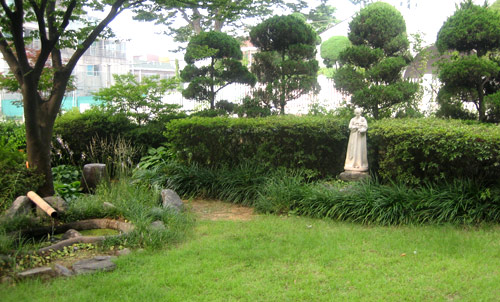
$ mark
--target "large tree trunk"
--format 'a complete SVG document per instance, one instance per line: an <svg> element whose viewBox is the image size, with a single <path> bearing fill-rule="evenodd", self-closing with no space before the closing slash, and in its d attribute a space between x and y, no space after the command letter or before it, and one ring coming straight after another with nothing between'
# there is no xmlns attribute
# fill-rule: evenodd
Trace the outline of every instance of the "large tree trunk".
<svg viewBox="0 0 500 302"><path fill-rule="evenodd" d="M74 0L65 4L65 10L57 11L61 7L54 1L14 1L14 10L2 1L2 19L4 23L0 32L0 51L20 85L23 97L28 163L45 177L45 182L37 192L43 197L54 194L53 182L51 170L50 157L51 142L54 122L58 112L72 71L81 57L107 26L123 9L124 0L114 0L105 18L101 20L91 32L83 39L66 65L63 66L60 50L56 47L61 36L65 31L70 22L78 3ZM24 27L25 7L30 7L36 17L41 45L40 53L34 64L30 64L26 51L26 45L24 39ZM42 100L38 90L38 82L49 57L52 56L52 65L57 70L54 76L53 86L48 100ZM3 34L4 29L14 42L10 44ZM133 3L132 7L140 5L142 1L138 0ZM55 16L61 12L59 20Z"/></svg>
<svg viewBox="0 0 500 302"><path fill-rule="evenodd" d="M26 131L26 137L28 161L30 167L34 168L39 173L44 175L44 182L37 192L42 197L50 196L54 194L53 181L51 170L50 156L51 146L51 141L55 116L50 115L48 108L49 103L41 101L35 87L26 83L23 88L23 95L24 111Z"/></svg>

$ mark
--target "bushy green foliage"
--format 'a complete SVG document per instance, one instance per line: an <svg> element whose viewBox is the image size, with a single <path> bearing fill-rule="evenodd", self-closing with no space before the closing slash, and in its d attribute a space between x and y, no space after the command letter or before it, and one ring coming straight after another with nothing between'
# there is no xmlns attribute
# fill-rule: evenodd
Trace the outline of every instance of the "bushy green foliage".
<svg viewBox="0 0 500 302"><path fill-rule="evenodd" d="M11 144L16 148L26 150L26 132L24 124L18 123L11 121L6 122L0 122L0 139L3 138Z"/></svg>
<svg viewBox="0 0 500 302"><path fill-rule="evenodd" d="M248 118L263 117L270 116L272 113L270 105L263 102L255 93L253 97L246 96L242 101L242 104L238 105L235 110L239 117L250 117Z"/></svg>
<svg viewBox="0 0 500 302"><path fill-rule="evenodd" d="M493 9L489 9L485 6L476 5L470 0L465 0L458 8L453 15L448 18L439 31L437 38L436 45L441 52L451 49L466 53L468 53L472 50L476 51L479 57L483 56L489 51L499 48L500 42L500 34L497 29L500 23L498 19L498 12Z"/></svg>
<svg viewBox="0 0 500 302"><path fill-rule="evenodd" d="M96 108L81 113L77 110L72 110L57 118L54 128L54 135L56 138L53 142L53 163L58 164L62 164L81 165L89 160L88 147L96 140L105 141L109 142L114 141L119 137L133 144L135 148L145 152L151 147L155 148L160 146L166 141L162 133L164 129L164 124L172 119L183 118L187 115L180 112L172 112L169 114L160 116L156 119L144 125L138 125L134 123L123 113L116 113L116 114ZM142 154L136 154L134 161L138 160Z"/></svg>
<svg viewBox="0 0 500 302"><path fill-rule="evenodd" d="M121 75L113 75L115 83L111 86L106 88L101 88L94 96L98 99L104 102L103 107L112 114L121 113L126 115L134 120L140 126L159 119L163 115L167 115L175 113L181 107L178 105L163 103L163 98L166 93L175 88L179 81L177 78L165 79L160 79L159 75L142 77L140 82L132 73Z"/></svg>
<svg viewBox="0 0 500 302"><path fill-rule="evenodd" d="M207 101L210 105L210 109L215 109L215 98L217 93L226 86L235 83L247 84L252 86L255 85L256 79L240 61L242 58L242 54L238 40L225 33L214 31L202 32L192 38L189 43L186 50L185 59L188 65L181 71L181 77L183 81L189 82L188 87L182 92L184 97L201 101ZM205 61L209 62L204 66L198 66Z"/></svg>
<svg viewBox="0 0 500 302"><path fill-rule="evenodd" d="M339 58L339 54L347 47L351 46L351 43L347 37L343 36L335 36L330 38L321 44L320 53L324 63L328 67L333 67L337 62Z"/></svg>
<svg viewBox="0 0 500 302"><path fill-rule="evenodd" d="M439 64L439 78L443 85L439 93L439 102L444 113L449 109L457 109L456 103L467 102L474 104L477 110L478 120L498 122L498 93L500 89L499 81L500 65L499 55L500 45L500 33L498 29L500 25L500 14L494 9L490 9L485 6L476 5L470 0L461 3L453 15L448 18L441 28L437 37L436 46L441 53L455 51L449 59L442 60ZM450 115L455 114L452 110Z"/></svg>
<svg viewBox="0 0 500 302"><path fill-rule="evenodd" d="M282 116L276 117L249 119L211 118L195 118L172 121L167 126L165 134L175 155L180 161L190 163L197 163L203 166L232 166L248 160L259 162L270 167L304 168L312 170L322 175L335 175L343 171L348 130L346 121L325 117L309 117Z"/></svg>
<svg viewBox="0 0 500 302"><path fill-rule="evenodd" d="M256 205L260 210L273 213L291 213L321 218L328 218L356 222L366 224L393 225L435 223L477 224L483 222L496 222L500 217L500 203L499 190L485 187L473 181L456 181L448 183L434 184L427 184L416 187L409 187L404 184L398 183L382 184L377 181L371 181L352 184L348 186L328 183L305 183L294 175L270 181L263 191Z"/></svg>
<svg viewBox="0 0 500 302"><path fill-rule="evenodd" d="M98 108L94 108L81 113L76 109L68 112L57 118L54 127L54 136L63 140L56 140L53 144L55 148L66 149L66 153L73 152L73 162L64 157L64 152L61 152L62 157L59 164L79 164L83 162L82 154L87 153L87 148L90 144L93 138L98 137L103 139L124 136L134 130L137 127L129 120L125 114L114 114L106 112ZM54 154L55 159L54 162L58 162L58 158L59 154Z"/></svg>
<svg viewBox="0 0 500 302"><path fill-rule="evenodd" d="M338 59L340 67L333 76L337 88L352 95L350 102L372 114L375 119L390 115L396 109L414 106L414 102L418 94L419 87L418 83L411 82L402 78L402 71L411 62L411 56L408 49L409 45L404 18L393 6L383 2L376 2L365 7L353 18L349 25L350 30L348 36L352 45L340 53Z"/></svg>
<svg viewBox="0 0 500 302"><path fill-rule="evenodd" d="M71 201L75 199L79 196L80 192L80 186L81 172L76 166L62 165L58 166L52 167L52 171L54 182L54 187L56 194L60 196L67 201Z"/></svg>
<svg viewBox="0 0 500 302"><path fill-rule="evenodd" d="M166 161L159 165L142 170L149 170L149 177L144 178L145 173L136 174L136 180L150 185L152 179L158 180L161 186L173 189L184 197L214 198L254 206L259 212L281 214L293 214L355 222L365 224L393 225L435 223L476 224L484 222L494 222L500 220L500 188L485 186L473 180L457 180L435 184L427 183L412 186L399 182L380 183L378 180L349 184L338 181L314 181L305 170L269 169L257 163L246 163L231 167L210 168L194 164L185 164L174 161ZM151 174L157 174L156 178L150 178Z"/></svg>
<svg viewBox="0 0 500 302"><path fill-rule="evenodd" d="M379 173L383 180L399 181L405 183L416 184L426 181L436 182L449 181L456 179L472 179L489 183L497 183L500 178L500 127L492 125L484 125L453 120L427 119L386 119L372 125L369 134L370 140L379 147Z"/></svg>
<svg viewBox="0 0 500 302"><path fill-rule="evenodd" d="M315 92L320 88L317 81L318 63L315 59L316 48L319 38L312 28L302 19L294 15L287 16L274 16L253 27L250 33L251 42L261 51L254 55L254 61L252 65L252 71L257 77L259 83L266 86L258 89L261 94L265 94L270 101L265 103L271 104L284 115L286 103L291 100L295 99L308 92Z"/></svg>
<svg viewBox="0 0 500 302"><path fill-rule="evenodd" d="M36 191L39 185L42 185L43 177L35 173L33 169L28 169L25 163L26 157L24 153L18 149L18 144L15 140L11 141L7 141L5 137L0 137L0 190L0 213L6 210L12 203L17 196L24 195L29 191L32 190Z"/></svg>

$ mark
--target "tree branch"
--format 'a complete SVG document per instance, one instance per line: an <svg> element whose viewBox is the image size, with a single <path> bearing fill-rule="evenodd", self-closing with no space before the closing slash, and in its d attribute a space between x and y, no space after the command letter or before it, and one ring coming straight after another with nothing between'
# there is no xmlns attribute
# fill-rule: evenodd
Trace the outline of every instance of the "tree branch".
<svg viewBox="0 0 500 302"><path fill-rule="evenodd" d="M3 34L0 31L0 51L9 66L10 69L13 73L19 83L22 84L23 82L22 72L20 70L20 66L18 61L10 46L7 42Z"/></svg>
<svg viewBox="0 0 500 302"><path fill-rule="evenodd" d="M0 0L0 3L6 14L9 18L12 18L13 13L10 9L5 1L6 0Z"/></svg>
<svg viewBox="0 0 500 302"><path fill-rule="evenodd" d="M89 48L101 33L116 16L123 11L122 6L126 0L116 0L113 4L108 14L92 31L73 54L65 66L59 71L57 71L55 77L60 75L63 79L65 77L69 79L69 76L75 67L78 61ZM50 110L50 114L56 115L59 110L60 104L56 104L55 102L51 104ZM56 91L56 86L50 96L53 97L57 93L64 93L64 90L61 91L59 90ZM135 4L139 4L144 1L136 1Z"/></svg>
<svg viewBox="0 0 500 302"><path fill-rule="evenodd" d="M44 18L44 14L46 2L44 1L42 2L40 8L34 0L30 0L29 2L32 7L37 19L39 31L40 33L40 38L42 45L46 43L47 41L47 36L45 22Z"/></svg>
<svg viewBox="0 0 500 302"><path fill-rule="evenodd" d="M16 11L9 16L11 29L12 39L14 44L15 50L15 54L14 54L17 58L18 67L23 74L20 76L22 76L32 70L28 60L25 49L24 37L23 24L24 11L23 6L23 0L16 0L15 3Z"/></svg>

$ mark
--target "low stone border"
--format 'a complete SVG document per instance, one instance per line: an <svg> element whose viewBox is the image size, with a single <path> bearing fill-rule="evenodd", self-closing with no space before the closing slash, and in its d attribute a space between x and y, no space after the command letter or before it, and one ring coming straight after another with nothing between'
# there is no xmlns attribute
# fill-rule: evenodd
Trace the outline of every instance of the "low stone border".
<svg viewBox="0 0 500 302"><path fill-rule="evenodd" d="M120 221L112 219L102 218L104 219L93 219L83 220L72 222L67 223L60 225L54 226L54 233L63 233L70 229L82 230L95 229L100 229L107 228L117 230L122 232L127 233L133 230L134 226L130 223ZM29 237L39 237L52 232L52 226L48 226L46 227L42 227L20 231L21 235Z"/></svg>
<svg viewBox="0 0 500 302"><path fill-rule="evenodd" d="M69 246L78 243L93 243L102 241L107 238L112 237L118 237L130 232L134 229L134 225L130 223L120 221L112 219L91 219L87 220L84 220L67 223L53 227L41 227L18 232L23 236L30 237L39 237L53 232L56 233L63 233L71 229L79 230L100 229L114 229L123 233L119 235L101 236L86 236L76 237L60 241L52 245L39 249L38 252L46 252L50 250L54 251L63 249L65 246Z"/></svg>

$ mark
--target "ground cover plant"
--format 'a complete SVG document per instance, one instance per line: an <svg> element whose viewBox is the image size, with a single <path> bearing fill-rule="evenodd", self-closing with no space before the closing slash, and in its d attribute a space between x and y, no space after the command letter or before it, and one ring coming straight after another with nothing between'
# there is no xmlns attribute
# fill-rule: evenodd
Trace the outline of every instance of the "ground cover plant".
<svg viewBox="0 0 500 302"><path fill-rule="evenodd" d="M200 221L192 237L173 250L136 253L116 259L117 269L113 272L43 282L35 280L20 283L13 287L0 283L0 295L3 301L67 301L68 297L81 301L276 301L495 301L500 294L497 286L500 280L497 268L500 264L499 255L499 231L498 227L462 228L446 226L365 227L361 225L289 216L263 215L248 221Z"/></svg>
<svg viewBox="0 0 500 302"><path fill-rule="evenodd" d="M42 182L42 177L33 170L26 167L26 152L25 154L26 143L24 137L24 126L13 122L0 122L0 184L0 213L6 210L17 196L25 194L25 190L35 190Z"/></svg>
<svg viewBox="0 0 500 302"><path fill-rule="evenodd" d="M496 222L500 220L500 188L471 180L455 180L440 183L426 182L410 186L403 182L382 182L375 178L370 181L351 184L332 179L318 179L316 174L311 174L309 170L272 169L255 162L248 162L235 166L205 167L196 163L188 164L166 159L161 164L156 157L154 168L136 170L134 175L136 180L153 186L161 186L173 189L186 198L198 197L205 198L213 198L253 206L258 210L265 213L285 214L290 213L321 218L327 217L336 220L357 222L365 224L392 225L442 223L467 224L472 225L487 222Z"/></svg>

